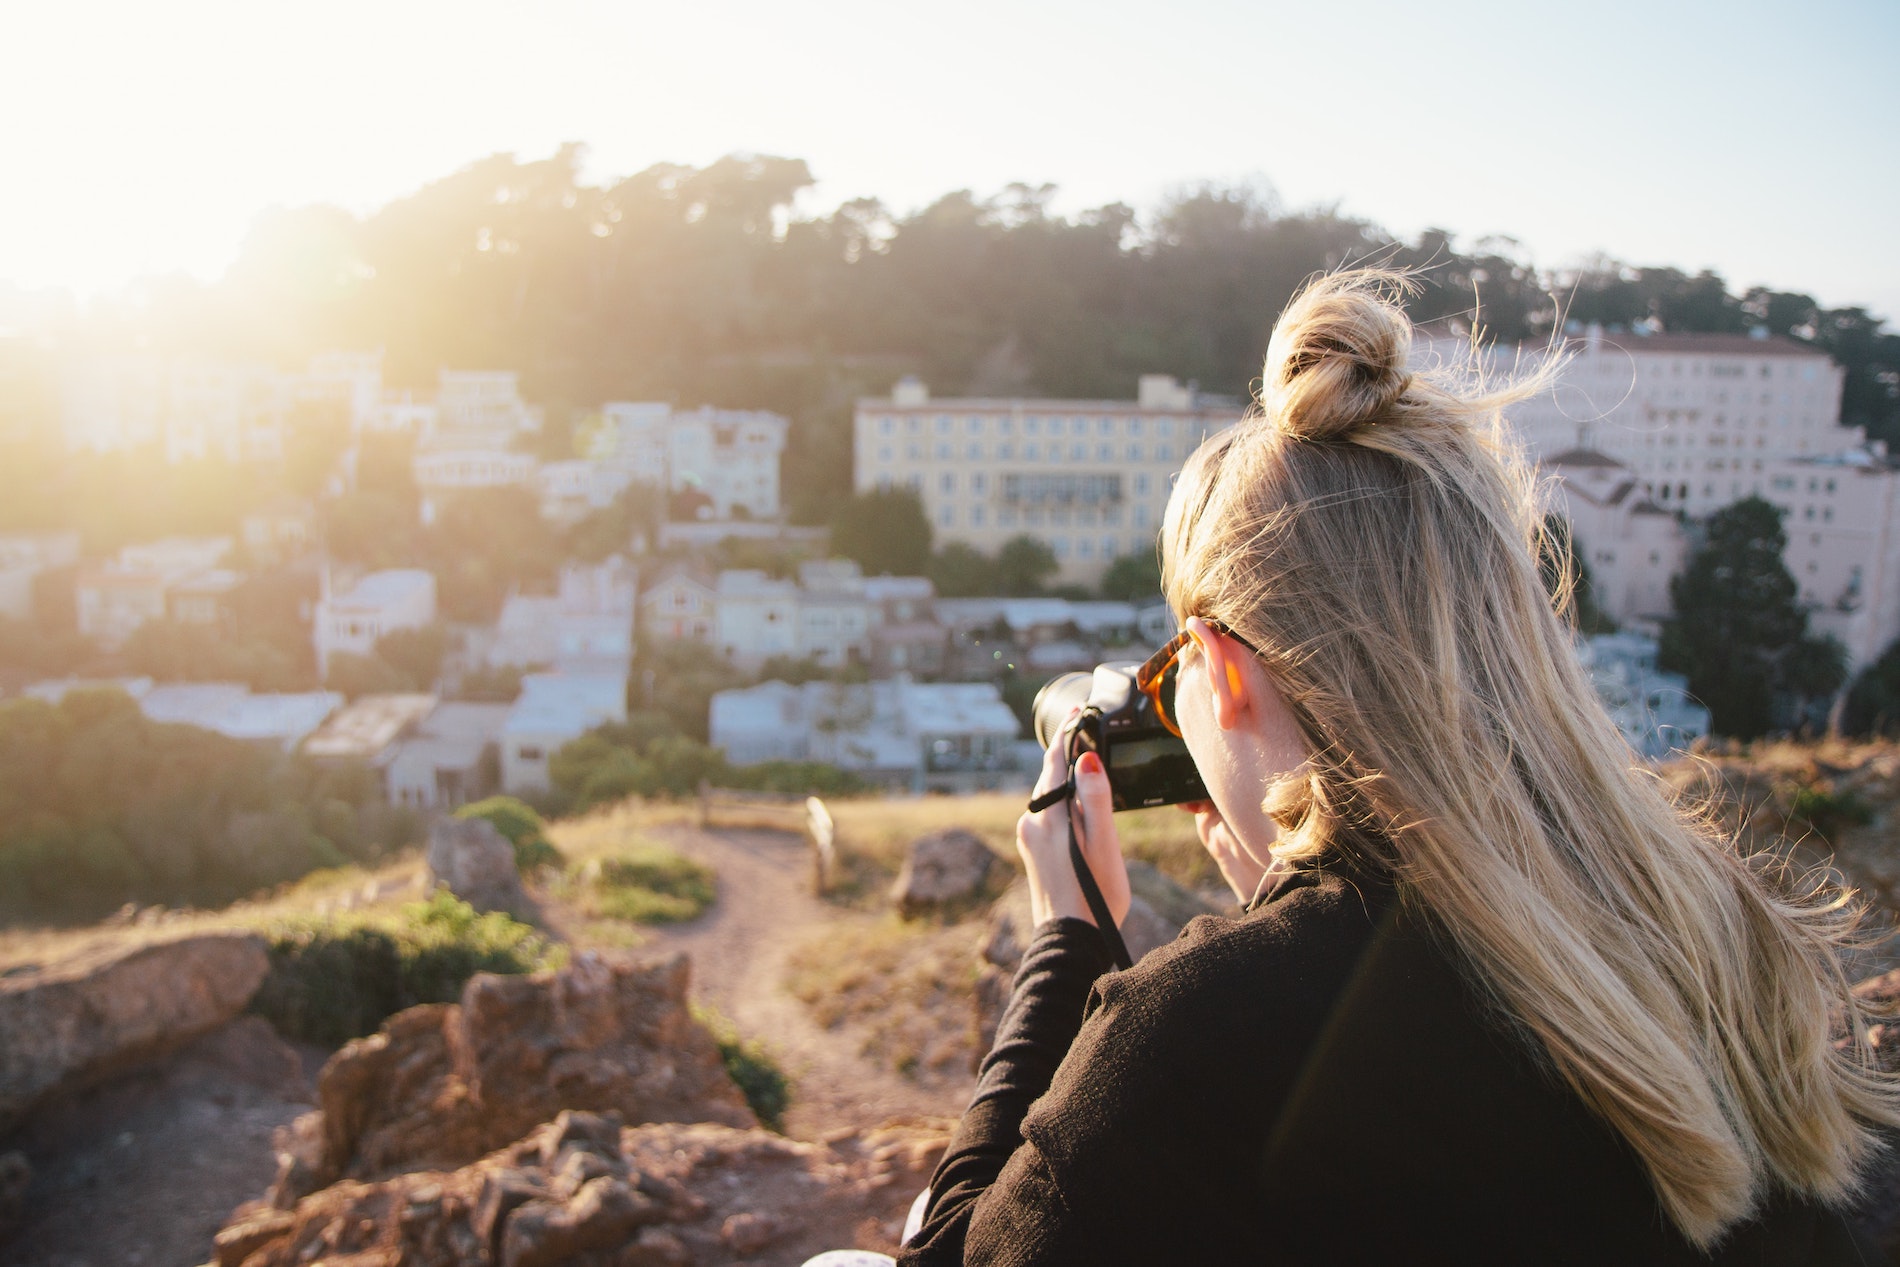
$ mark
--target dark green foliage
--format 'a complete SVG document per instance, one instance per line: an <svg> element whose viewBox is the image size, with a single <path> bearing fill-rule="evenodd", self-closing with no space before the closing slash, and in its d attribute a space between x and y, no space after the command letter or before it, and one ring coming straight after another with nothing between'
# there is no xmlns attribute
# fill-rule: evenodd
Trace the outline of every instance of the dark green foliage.
<svg viewBox="0 0 1900 1267"><path fill-rule="evenodd" d="M749 685L751 678L701 643L645 638L636 665L631 706L663 719L669 731L703 742L708 738L709 705L712 695L722 690Z"/></svg>
<svg viewBox="0 0 1900 1267"><path fill-rule="evenodd" d="M282 920L263 929L269 944L270 972L249 1007L288 1038L331 1046L374 1032L389 1015L414 1005L457 1001L467 980L477 972L523 973L557 965L558 953L541 933L500 913L478 914L466 903L441 890L426 902L406 904L399 912Z"/></svg>
<svg viewBox="0 0 1900 1267"><path fill-rule="evenodd" d="M432 692L445 655L450 651L452 636L442 624L431 624L423 627L392 630L376 641L375 656L398 672L410 685L404 689Z"/></svg>
<svg viewBox="0 0 1900 1267"><path fill-rule="evenodd" d="M1005 542L998 552L995 571L995 585L991 592L1009 596L1033 596L1042 593L1045 582L1059 570L1059 565L1049 545L1039 539L1026 535L1018 535Z"/></svg>
<svg viewBox="0 0 1900 1267"><path fill-rule="evenodd" d="M962 542L950 542L937 551L928 562L927 573L939 597L950 598L984 596L991 592L995 583L996 561L976 548Z"/></svg>
<svg viewBox="0 0 1900 1267"><path fill-rule="evenodd" d="M1759 497L1750 497L1714 513L1703 525L1703 540L1682 574L1670 582L1674 617L1664 626L1659 659L1662 667L1686 674L1691 692L1711 710L1713 731L1732 737L1754 739L1777 724L1794 725L1809 720L1809 704L1837 689L1845 673L1838 646L1808 636L1806 614L1797 603L1798 587L1782 560L1786 539L1779 510Z"/></svg>
<svg viewBox="0 0 1900 1267"><path fill-rule="evenodd" d="M1802 825L1832 842L1845 827L1865 825L1873 820L1873 810L1852 791L1841 792L1813 785L1805 785L1795 790L1791 798L1787 818L1797 835Z"/></svg>
<svg viewBox="0 0 1900 1267"><path fill-rule="evenodd" d="M487 820L513 846L517 869L525 875L543 866L558 867L564 863L564 855L546 838L544 821L535 809L514 797L497 795L463 806L454 815L459 819L481 818Z"/></svg>
<svg viewBox="0 0 1900 1267"><path fill-rule="evenodd" d="M550 757L550 779L565 808L576 812L629 797L685 797L695 794L702 781L715 787L794 794L842 795L863 790L863 782L854 775L822 763L777 761L742 767L729 766L720 750L674 732L663 717L648 713L632 715L628 723L603 725L564 745Z"/></svg>
<svg viewBox="0 0 1900 1267"><path fill-rule="evenodd" d="M709 1005L693 1004L693 1016L710 1031L717 1043L726 1070L763 1126L775 1132L783 1133L783 1116L791 1101L790 1081L778 1064L760 1042L741 1037L734 1024Z"/></svg>
<svg viewBox="0 0 1900 1267"><path fill-rule="evenodd" d="M408 838L415 825L407 814L383 804L375 780L350 769L321 769L271 750L191 727L150 723L126 694L108 689L70 692L57 707L30 698L0 702L0 914L12 919L63 920L95 918L126 902L211 906L349 859L369 860Z"/></svg>
<svg viewBox="0 0 1900 1267"><path fill-rule="evenodd" d="M831 545L835 555L856 560L866 575L921 575L929 565L932 533L918 493L906 488L862 492L845 500L831 517Z"/></svg>
<svg viewBox="0 0 1900 1267"><path fill-rule="evenodd" d="M1865 668L1854 680L1847 694L1841 718L1842 732L1856 736L1893 736L1900 733L1900 641L1888 647L1876 661Z"/></svg>
<svg viewBox="0 0 1900 1267"><path fill-rule="evenodd" d="M714 874L711 869L660 845L642 845L615 856L590 862L583 871L588 891L586 901L592 915L644 923L675 923L695 919L715 898Z"/></svg>
<svg viewBox="0 0 1900 1267"><path fill-rule="evenodd" d="M1101 582L1101 597L1143 605L1157 601L1161 596L1161 570L1158 552L1152 549L1119 556L1108 566Z"/></svg>

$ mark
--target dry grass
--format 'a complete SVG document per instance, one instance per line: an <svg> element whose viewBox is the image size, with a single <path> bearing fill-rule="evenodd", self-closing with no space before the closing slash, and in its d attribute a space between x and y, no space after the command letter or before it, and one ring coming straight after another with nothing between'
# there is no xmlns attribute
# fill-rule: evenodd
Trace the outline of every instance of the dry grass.
<svg viewBox="0 0 1900 1267"><path fill-rule="evenodd" d="M127 921L114 918L88 927L59 929L16 928L0 930L0 973L29 964L49 964L104 954L126 946L193 933L231 929L255 929L285 917L379 910L389 911L426 896L420 850L409 849L372 868L351 866L314 872L297 880L218 910L144 908Z"/></svg>
<svg viewBox="0 0 1900 1267"><path fill-rule="evenodd" d="M984 925L974 922L947 925L901 921L894 915L874 922L838 924L794 948L788 962L786 988L829 1028L846 1028L861 1037L861 1054L885 1067L910 1078L962 1077L972 1059L974 986Z"/></svg>

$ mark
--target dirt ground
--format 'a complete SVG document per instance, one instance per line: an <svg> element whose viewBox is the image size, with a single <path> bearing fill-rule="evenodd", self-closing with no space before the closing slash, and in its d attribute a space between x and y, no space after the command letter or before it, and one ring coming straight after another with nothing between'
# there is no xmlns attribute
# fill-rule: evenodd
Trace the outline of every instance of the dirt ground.
<svg viewBox="0 0 1900 1267"><path fill-rule="evenodd" d="M652 930L648 950L685 950L693 959L693 994L731 1019L743 1035L760 1040L793 1081L793 1099L785 1121L787 1135L813 1141L839 1129L869 1126L893 1118L952 1117L960 1114L974 1088L974 1079L962 1071L903 1076L859 1054L860 1037L850 1031L824 1029L784 987L787 958L795 946L830 929L877 922L882 916L846 910L820 900L812 893L810 852L802 837L791 833L749 829L699 829L681 826L656 829L651 836L716 870L718 895L713 907L693 923Z"/></svg>

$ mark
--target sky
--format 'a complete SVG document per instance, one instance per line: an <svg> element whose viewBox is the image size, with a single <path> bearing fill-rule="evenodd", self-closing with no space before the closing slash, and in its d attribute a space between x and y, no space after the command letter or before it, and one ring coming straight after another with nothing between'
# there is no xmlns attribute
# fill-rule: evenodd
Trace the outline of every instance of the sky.
<svg viewBox="0 0 1900 1267"><path fill-rule="evenodd" d="M1632 263L1719 270L1736 290L1755 284L1809 291L1828 306L1858 304L1900 321L1900 128L1900 5L1889 0L1551 5L1465 0L1387 2L963 0L956 5L863 0L632 2L437 0L167 0L0 0L0 286L112 294L139 277L182 271L211 281L232 261L254 216L269 207L332 203L362 214L491 152L543 158L566 140L587 145L589 178L608 180L662 161L703 164L732 151L806 158L819 180L806 211L873 194L902 213L957 188L990 194L1012 181L1056 183L1065 212L1121 200L1143 210L1195 182L1269 182L1290 209L1328 203L1407 237L1430 225L1451 229L1462 243L1507 234L1540 266L1564 265L1599 251Z"/></svg>

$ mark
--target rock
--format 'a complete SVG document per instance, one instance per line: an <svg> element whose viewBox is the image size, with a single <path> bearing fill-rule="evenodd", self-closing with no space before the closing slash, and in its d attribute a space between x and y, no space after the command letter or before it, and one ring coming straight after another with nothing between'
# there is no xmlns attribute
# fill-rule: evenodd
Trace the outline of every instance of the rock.
<svg viewBox="0 0 1900 1267"><path fill-rule="evenodd" d="M163 1054L233 1018L249 1002L268 970L267 952L259 937L233 933L205 933L107 949L41 968L37 973L0 980L0 1135L12 1130L37 1105L54 1094L83 1086L127 1066Z"/></svg>
<svg viewBox="0 0 1900 1267"><path fill-rule="evenodd" d="M524 913L529 906L516 864L513 847L488 820L480 818L461 819L443 818L432 825L426 855L428 887L442 886L480 911L500 911L512 914Z"/></svg>
<svg viewBox="0 0 1900 1267"><path fill-rule="evenodd" d="M27 1192L31 1182L31 1167L21 1152L0 1153L0 1244L19 1225L25 1212Z"/></svg>
<svg viewBox="0 0 1900 1267"><path fill-rule="evenodd" d="M996 860L989 848L975 834L959 829L946 829L913 840L890 894L901 912L908 917L947 903L978 895Z"/></svg>
<svg viewBox="0 0 1900 1267"><path fill-rule="evenodd" d="M279 1178L271 1202L284 1209L314 1190L343 1178L378 1179L401 1170L462 1167L551 1119L565 1122L566 1147L615 1135L619 1122L705 1121L746 1128L757 1122L727 1073L715 1039L686 1009L689 963L683 955L644 964L627 956L583 954L566 970L523 976L478 975L470 980L459 1004L423 1005L395 1015L377 1034L348 1044L331 1058L318 1078L318 1111L279 1138ZM618 1114L612 1126L569 1109Z"/></svg>
<svg viewBox="0 0 1900 1267"><path fill-rule="evenodd" d="M507 1146L455 1170L411 1172L368 1183L345 1180L304 1197L289 1210L251 1210L234 1219L217 1237L219 1267L286 1267L321 1260L355 1264L427 1263L435 1267L530 1267L558 1263L586 1267L679 1267L727 1263L766 1252L762 1261L791 1264L841 1244L893 1253L894 1229L942 1153L948 1122L847 1133L823 1144L797 1142L758 1130L706 1124L651 1124L620 1130L611 1115L571 1113L539 1127ZM561 1177L584 1155L600 1172L567 1191Z"/></svg>

